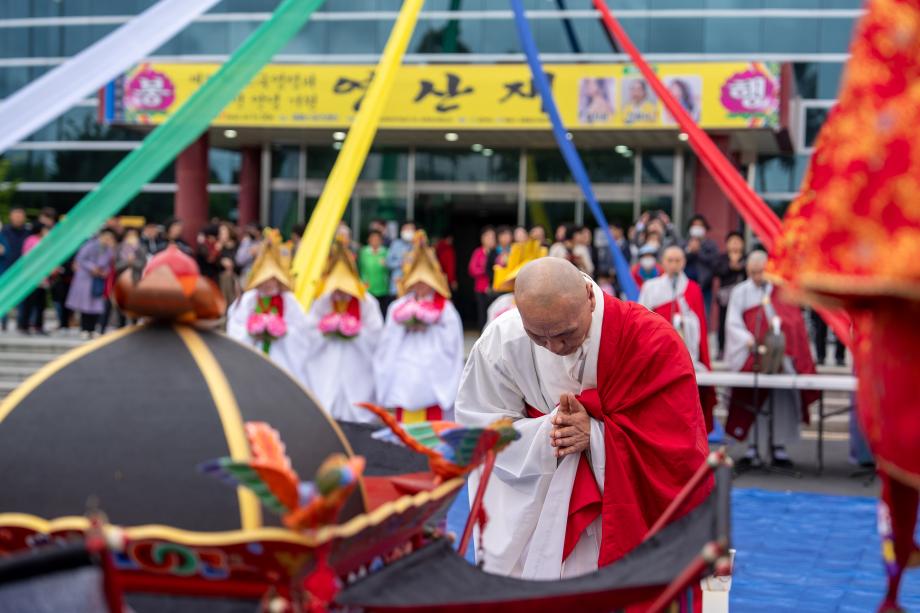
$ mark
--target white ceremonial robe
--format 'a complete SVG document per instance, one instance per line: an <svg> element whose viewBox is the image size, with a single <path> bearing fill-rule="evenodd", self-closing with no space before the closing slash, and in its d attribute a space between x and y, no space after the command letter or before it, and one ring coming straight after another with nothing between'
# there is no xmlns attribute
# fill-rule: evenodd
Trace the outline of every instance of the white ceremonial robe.
<svg viewBox="0 0 920 613"><path fill-rule="evenodd" d="M772 296L773 284L767 283L760 288L749 279L733 287L727 308L726 327L725 359L729 369L736 372L740 371L749 357L754 336L748 329L744 320L744 313L750 309L763 303L765 296ZM774 431L773 440L774 445L784 445L798 440L801 415L801 395L793 390L773 390ZM758 444L765 450L768 446L768 417L760 414L757 418ZM795 374L792 359L784 355L783 364L784 373ZM767 304L765 311L769 322L776 316L771 304ZM748 435L749 443L754 444L754 427Z"/></svg>
<svg viewBox="0 0 920 613"><path fill-rule="evenodd" d="M492 301L487 310L487 323L492 322L505 312L515 308L514 293L510 292L500 295Z"/></svg>
<svg viewBox="0 0 920 613"><path fill-rule="evenodd" d="M285 336L271 343L268 356L274 363L284 369L300 383L306 387L302 366L306 359L309 341L309 329L306 315L292 292L284 291L282 295L284 306L284 319L288 329ZM230 305L227 314L227 335L237 341L262 353L262 342L250 336L247 330L247 320L254 311L259 294L256 288L244 293Z"/></svg>
<svg viewBox="0 0 920 613"><path fill-rule="evenodd" d="M679 320L670 322L677 329L689 351L696 371L709 371L700 361L701 323L698 316L690 307L685 296L689 282L688 277L682 271L675 279L665 274L648 280L641 286L638 302L653 311L662 305L676 301L679 307L674 314L679 316Z"/></svg>
<svg viewBox="0 0 920 613"><path fill-rule="evenodd" d="M487 426L499 418L511 417L521 438L499 454L485 494L484 504L489 520L483 535L484 568L487 572L524 578L551 580L596 571L601 537L600 517L589 526L566 561L562 560L569 502L579 460L578 454L557 459L550 443L551 421L562 393L578 394L597 387L597 366L604 309L603 292L594 284L596 303L588 336L581 348L570 356L559 356L534 344L524 331L519 311L515 309L505 313L488 325L472 350L464 371L456 406L456 421L466 426ZM605 452L603 423L591 419L590 457L596 482L603 492ZM470 476L469 488L471 501L480 481L478 471ZM543 412L544 417L526 418L525 403Z"/></svg>
<svg viewBox="0 0 920 613"><path fill-rule="evenodd" d="M375 353L383 327L383 320L377 300L368 292L360 302L361 328L359 334L351 340L325 336L318 328L320 320L332 310L331 294L324 295L314 301L307 316L310 339L307 358L302 366L308 389L314 393L321 405L333 419L354 422L378 422L377 418L368 410L355 406L359 402L376 403L376 398L373 371Z"/></svg>
<svg viewBox="0 0 920 613"><path fill-rule="evenodd" d="M399 407L410 412L436 405L441 407L444 420L452 420L452 412L463 367L464 351L463 329L459 314L451 302L446 299L440 318L436 323L418 331L409 331L407 327L395 321L393 317L396 308L414 297L411 292L390 305L374 361L374 374L378 404L385 408L392 409Z"/></svg>

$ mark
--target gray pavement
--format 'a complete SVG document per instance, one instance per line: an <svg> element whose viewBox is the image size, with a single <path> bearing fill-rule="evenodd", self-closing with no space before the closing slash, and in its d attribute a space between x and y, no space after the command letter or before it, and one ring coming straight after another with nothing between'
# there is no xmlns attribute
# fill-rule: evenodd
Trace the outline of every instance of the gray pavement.
<svg viewBox="0 0 920 613"><path fill-rule="evenodd" d="M817 440L808 433L803 433L802 440L786 448L795 464L798 476L762 472L756 470L737 475L733 483L735 488L757 488L775 491L788 491L874 497L879 495L879 481L871 478L873 473L849 462L849 437L834 436L832 440L825 440L825 470L819 475L817 471L816 450ZM732 457L741 457L747 446L736 444L729 447L729 452Z"/></svg>

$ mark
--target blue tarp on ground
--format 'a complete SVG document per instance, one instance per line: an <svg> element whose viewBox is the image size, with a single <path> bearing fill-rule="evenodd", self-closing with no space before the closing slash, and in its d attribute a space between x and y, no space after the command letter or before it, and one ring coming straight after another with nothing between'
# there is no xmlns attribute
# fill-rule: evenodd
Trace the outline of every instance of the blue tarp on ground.
<svg viewBox="0 0 920 613"><path fill-rule="evenodd" d="M730 608L732 613L799 613L803 611L851 613L874 612L882 598L886 583L881 564L879 542L876 530L876 502L874 498L766 491L757 489L736 489L733 493L733 539L737 550ZM909 571L902 585L902 605L909 611L920 611L920 570ZM460 535L467 515L468 497L462 492L448 515L448 529Z"/></svg>

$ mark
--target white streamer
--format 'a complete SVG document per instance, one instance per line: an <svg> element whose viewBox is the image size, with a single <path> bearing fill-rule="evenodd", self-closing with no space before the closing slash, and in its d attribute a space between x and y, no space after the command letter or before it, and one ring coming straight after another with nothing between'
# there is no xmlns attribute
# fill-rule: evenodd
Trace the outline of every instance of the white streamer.
<svg viewBox="0 0 920 613"><path fill-rule="evenodd" d="M0 105L0 154L51 121L150 54L187 26L190 22L216 4L218 0L160 0L157 4L135 17L113 32L4 100Z"/></svg>

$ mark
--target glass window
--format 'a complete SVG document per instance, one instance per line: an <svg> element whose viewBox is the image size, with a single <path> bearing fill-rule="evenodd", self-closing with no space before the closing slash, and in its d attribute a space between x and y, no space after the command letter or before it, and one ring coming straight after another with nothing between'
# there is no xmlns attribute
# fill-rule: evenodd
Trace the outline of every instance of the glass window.
<svg viewBox="0 0 920 613"><path fill-rule="evenodd" d="M405 149L377 148L369 152L360 176L360 180L387 181L405 181L407 177L408 153Z"/></svg>
<svg viewBox="0 0 920 613"><path fill-rule="evenodd" d="M175 195L172 193L156 193L142 192L133 198L120 213L126 215L136 215L145 217L145 219L158 223L162 223L168 220L174 214L174 205Z"/></svg>
<svg viewBox="0 0 920 613"><path fill-rule="evenodd" d="M810 160L810 155L787 156L761 157L758 161L755 183L757 192L797 192L801 183Z"/></svg>
<svg viewBox="0 0 920 613"><path fill-rule="evenodd" d="M157 0L65 0L67 1L49 3L45 2L28 2L32 6L48 4L55 4L60 6L60 14L77 16L90 15L137 14L155 4Z"/></svg>
<svg viewBox="0 0 920 613"><path fill-rule="evenodd" d="M157 50L153 55L187 55L210 54L226 54L231 52L229 44L229 30L226 23L194 22L187 26L171 39Z"/></svg>
<svg viewBox="0 0 920 613"><path fill-rule="evenodd" d="M710 53L731 53L756 52L761 50L761 34L762 30L760 21L755 19L705 19L703 27L703 51Z"/></svg>
<svg viewBox="0 0 920 613"><path fill-rule="evenodd" d="M797 94L801 97L807 99L813 99L817 97L818 64L814 63L794 63L793 70Z"/></svg>
<svg viewBox="0 0 920 613"><path fill-rule="evenodd" d="M30 48L31 37L30 34L32 30L25 28L4 28L3 32L3 36L0 36L0 57L9 58L27 57L31 55L35 55Z"/></svg>
<svg viewBox="0 0 920 613"><path fill-rule="evenodd" d="M804 145L807 147L812 147L820 130L827 118L830 109L826 108L807 108L805 111L805 122Z"/></svg>
<svg viewBox="0 0 920 613"><path fill-rule="evenodd" d="M48 192L18 191L16 194L16 203L26 209L28 215L34 218L42 207L51 207L55 209L60 213L64 213L68 211L82 199L87 194L84 192Z"/></svg>
<svg viewBox="0 0 920 613"><path fill-rule="evenodd" d="M224 220L237 221L239 216L238 205L238 193L209 193L209 217Z"/></svg>
<svg viewBox="0 0 920 613"><path fill-rule="evenodd" d="M649 52L680 53L688 53L699 52L703 50L703 19L681 18L649 19L649 39L647 47L639 47Z"/></svg>
<svg viewBox="0 0 920 613"><path fill-rule="evenodd" d="M273 2L269 0L221 0L210 12L214 13L233 12L265 12L274 10L277 5Z"/></svg>
<svg viewBox="0 0 920 613"><path fill-rule="evenodd" d="M54 166L46 180L60 182L66 181L85 182L99 182L123 159L127 152L121 151L56 151L54 159Z"/></svg>
<svg viewBox="0 0 920 613"><path fill-rule="evenodd" d="M100 25L69 27L64 27L60 29L63 42L63 55L68 56L74 55L100 40L110 33L114 31L119 25ZM119 10L113 14L123 14Z"/></svg>
<svg viewBox="0 0 920 613"><path fill-rule="evenodd" d="M672 153L665 153L643 152L642 159L642 182L654 184L671 184L673 181L674 157Z"/></svg>
<svg viewBox="0 0 920 613"><path fill-rule="evenodd" d="M781 218L783 217L785 213L792 201L788 200L769 199L765 201L769 207Z"/></svg>
<svg viewBox="0 0 920 613"><path fill-rule="evenodd" d="M562 155L555 149L550 150L537 150L528 152L527 180L530 184L534 182L551 183L570 183L574 181Z"/></svg>
<svg viewBox="0 0 920 613"><path fill-rule="evenodd" d="M603 202L599 203L606 219L608 224L621 223L624 228L628 228L633 222L633 205L632 201L624 202ZM585 225L593 229L599 226L587 204L585 204L584 219Z"/></svg>
<svg viewBox="0 0 920 613"><path fill-rule="evenodd" d="M517 180L519 159L517 150L494 150L486 148L479 152L464 153L444 150L421 150L416 152L416 179L424 181L483 182L512 182Z"/></svg>
<svg viewBox="0 0 920 613"><path fill-rule="evenodd" d="M576 210L578 203L573 201L563 202L528 200L526 204L526 223L529 228L538 225L545 229L548 240L552 241L556 230L561 224L574 223Z"/></svg>
<svg viewBox="0 0 920 613"><path fill-rule="evenodd" d="M846 52L849 48L853 33L855 22L851 19L825 19L820 21L820 42L819 47L820 51L825 52L841 53Z"/></svg>
<svg viewBox="0 0 920 613"><path fill-rule="evenodd" d="M271 154L272 178L277 178L298 179L299 152L299 148L295 146L273 146Z"/></svg>
<svg viewBox="0 0 920 613"><path fill-rule="evenodd" d="M209 150L209 157L210 175L209 179L210 183L232 184L238 183L239 174L241 162L241 153L236 150L221 149L211 147Z"/></svg>
<svg viewBox="0 0 920 613"><path fill-rule="evenodd" d="M8 161L10 165L4 180L33 182L40 181L48 181L55 171L54 152L50 151L35 151L9 150L0 157L1 161Z"/></svg>
<svg viewBox="0 0 920 613"><path fill-rule="evenodd" d="M457 20L445 20L424 20L419 23L410 42L410 48L413 53L469 53L473 48L480 50L482 43L482 34L473 22ZM386 40L392 27L392 22L380 22L379 33L381 40Z"/></svg>
<svg viewBox="0 0 920 613"><path fill-rule="evenodd" d="M819 20L815 19L765 19L761 21L763 33L763 51L777 53L813 53L818 51L817 45Z"/></svg>
<svg viewBox="0 0 920 613"><path fill-rule="evenodd" d="M818 68L818 82L817 97L821 99L836 99L839 91L843 72L844 64L826 63L821 63Z"/></svg>
<svg viewBox="0 0 920 613"><path fill-rule="evenodd" d="M402 222L406 217L406 202L405 198L395 197L373 198L368 197L360 199L360 218L361 226L356 237L362 243L366 241L368 229L371 221L377 220Z"/></svg>
<svg viewBox="0 0 920 613"><path fill-rule="evenodd" d="M329 146L312 146L307 148L307 178L316 179L326 179L330 173L337 157L338 151Z"/></svg>
<svg viewBox="0 0 920 613"><path fill-rule="evenodd" d="M270 203L268 225L281 231L284 236L290 236L291 230L297 222L297 193L293 191L282 191L272 190Z"/></svg>
<svg viewBox="0 0 920 613"><path fill-rule="evenodd" d="M587 150L579 152L591 181L597 183L632 183L634 179L634 156L626 157L614 151L602 150Z"/></svg>
<svg viewBox="0 0 920 613"><path fill-rule="evenodd" d="M640 205L640 210L643 212L647 211L656 212L662 211L671 216L673 207L672 198L664 196L660 196L656 197L642 197Z"/></svg>
<svg viewBox="0 0 920 613"><path fill-rule="evenodd" d="M33 79L38 77L44 70L38 72L37 70L23 67L0 67L0 98L4 98L12 94L26 85ZM30 71L35 73L34 76L30 75Z"/></svg>

